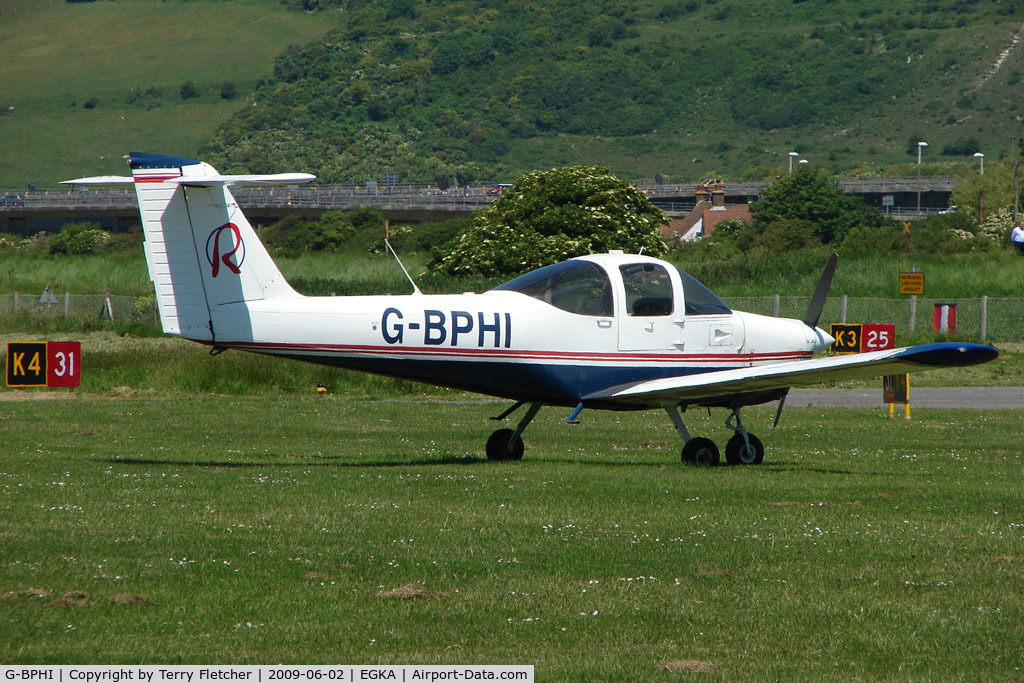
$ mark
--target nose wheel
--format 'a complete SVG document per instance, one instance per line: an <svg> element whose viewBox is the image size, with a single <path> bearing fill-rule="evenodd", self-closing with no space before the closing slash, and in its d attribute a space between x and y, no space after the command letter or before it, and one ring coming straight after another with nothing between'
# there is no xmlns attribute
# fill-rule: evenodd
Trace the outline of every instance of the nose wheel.
<svg viewBox="0 0 1024 683"><path fill-rule="evenodd" d="M535 403L530 405L526 413L514 429L499 429L492 433L487 442L485 451L488 460L495 461L522 460L525 449L522 434L541 408L541 404ZM517 403L497 418L491 419L503 419L520 407L523 403Z"/></svg>
<svg viewBox="0 0 1024 683"><path fill-rule="evenodd" d="M498 429L489 436L486 446L486 455L488 459L494 461L521 460L525 449L523 439L512 429Z"/></svg>

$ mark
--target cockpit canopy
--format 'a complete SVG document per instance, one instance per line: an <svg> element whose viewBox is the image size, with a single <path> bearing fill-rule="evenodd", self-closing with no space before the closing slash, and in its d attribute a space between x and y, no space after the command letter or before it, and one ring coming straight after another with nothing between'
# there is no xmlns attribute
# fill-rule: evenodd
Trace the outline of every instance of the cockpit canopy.
<svg viewBox="0 0 1024 683"><path fill-rule="evenodd" d="M610 317L614 315L613 290L609 273L599 265L590 261L573 259L534 270L498 286L494 290L516 291L571 313L591 316ZM668 316L677 310L676 290L665 264L645 260L619 265L617 276L623 283L626 314L633 316ZM705 315L730 314L731 310L709 289L682 269L675 268L681 285L685 315Z"/></svg>
<svg viewBox="0 0 1024 683"><path fill-rule="evenodd" d="M571 260L544 267L527 273L494 288L500 290L517 291L571 313L585 315L609 317L614 313L611 284L607 273L600 267L588 261Z"/></svg>

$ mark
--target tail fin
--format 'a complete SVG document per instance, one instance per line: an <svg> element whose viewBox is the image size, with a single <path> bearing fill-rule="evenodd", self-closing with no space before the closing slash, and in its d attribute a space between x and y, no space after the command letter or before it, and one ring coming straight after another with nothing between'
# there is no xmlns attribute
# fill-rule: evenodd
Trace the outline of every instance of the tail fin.
<svg viewBox="0 0 1024 683"><path fill-rule="evenodd" d="M222 176L210 165L191 159L158 155L133 153L129 156L133 178L108 177L67 181L74 184L131 182L136 189L145 238L145 250L150 277L154 284L161 321L165 332L199 341L216 342L218 337L238 338L238 330L218 330L217 308L266 299L299 296L285 280L227 188L230 184L307 182L314 177L307 174L284 174L265 176Z"/></svg>

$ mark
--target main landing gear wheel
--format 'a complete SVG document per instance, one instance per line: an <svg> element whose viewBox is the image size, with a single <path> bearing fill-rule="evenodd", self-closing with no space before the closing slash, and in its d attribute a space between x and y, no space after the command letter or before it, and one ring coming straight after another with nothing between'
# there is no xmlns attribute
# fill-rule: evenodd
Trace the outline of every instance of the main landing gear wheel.
<svg viewBox="0 0 1024 683"><path fill-rule="evenodd" d="M691 462L702 467L712 467L719 464L720 458L718 447L710 439L702 437L696 437L687 441L682 450L681 459L684 462Z"/></svg>
<svg viewBox="0 0 1024 683"><path fill-rule="evenodd" d="M505 428L493 432L486 443L486 454L488 459L493 461L522 460L524 453L524 444L522 438L516 434L514 430Z"/></svg>
<svg viewBox="0 0 1024 683"><path fill-rule="evenodd" d="M765 450L761 441L754 435L747 433L747 438L749 441L749 449L742 434L736 433L731 437L726 446L726 461L731 465L740 465L761 464L763 461Z"/></svg>

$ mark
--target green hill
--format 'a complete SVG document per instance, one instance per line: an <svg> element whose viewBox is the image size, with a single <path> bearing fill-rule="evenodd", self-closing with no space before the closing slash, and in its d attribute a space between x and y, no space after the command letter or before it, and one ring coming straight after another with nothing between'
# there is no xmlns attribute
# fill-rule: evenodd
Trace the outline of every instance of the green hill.
<svg viewBox="0 0 1024 683"><path fill-rule="evenodd" d="M482 2L463 0L438 3L386 0L344 3L343 25L320 40L278 57L273 77L257 91L259 106L241 111L215 135L205 152L227 168L277 170L298 164L332 180L363 180L394 171L411 180L460 173L472 177L506 176L531 168L574 163L610 163L620 174L650 176L656 173L693 179L715 171L751 177L773 175L794 149L817 164L845 168L906 162L908 138L930 139L929 157L961 160L982 146L992 152L1008 148L1024 98L1018 85L1024 50L998 59L1020 29L1024 3L959 0L902 6L877 0L838 0L827 3L774 0L751 3L686 0Z"/></svg>
<svg viewBox="0 0 1024 683"><path fill-rule="evenodd" d="M331 16L290 11L267 0L235 0L228 2L200 2L127 0L67 3L59 0L3 0L0 4L0 147L0 188L23 188L29 183L51 187L61 180L85 174L123 174L127 171L123 158L129 151L161 151L173 154L195 154L220 124L245 105L258 78L272 72L274 58L292 43L303 44L327 31ZM186 101L178 93L186 80L195 83L198 96ZM235 96L226 100L220 96L225 83L235 85Z"/></svg>
<svg viewBox="0 0 1024 683"><path fill-rule="evenodd" d="M777 174L794 150L815 165L846 173L914 173L909 141L927 139L926 174L965 170L974 150L996 159L1022 132L1024 48L1016 48L1024 17L1022 0L944 0L903 6L878 0L763 0L755 4L723 0L568 1L564 0L289 0L292 6L254 0L239 3L118 1L68 4L54 2L12 22L14 40L0 45L0 74L21 84L2 92L17 108L0 118L0 130L15 143L0 151L0 185L19 186L23 177L49 183L75 173L122 172L118 157L131 147L202 156L227 172L311 171L328 181L363 181L394 172L407 181L451 177L507 179L524 170L579 163L610 165L620 175L694 180L716 172L730 178L763 178ZM46 29L60 37L45 41L61 60L28 59L31 38ZM92 40L76 54L72 38L90 21ZM186 79L196 82L200 97L183 102L178 90ZM236 100L218 97L224 81L238 83ZM96 108L83 110L88 97L100 99Z"/></svg>

